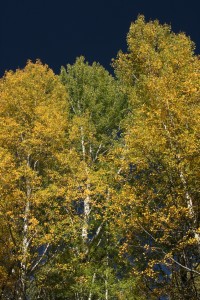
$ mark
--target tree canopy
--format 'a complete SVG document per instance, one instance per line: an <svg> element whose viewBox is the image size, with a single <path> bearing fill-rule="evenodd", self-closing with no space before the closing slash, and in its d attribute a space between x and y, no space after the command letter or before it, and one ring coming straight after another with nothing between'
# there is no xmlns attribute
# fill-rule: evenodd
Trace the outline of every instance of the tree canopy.
<svg viewBox="0 0 200 300"><path fill-rule="evenodd" d="M200 226L199 184L200 60L194 51L195 45L184 33L174 34L169 25L162 25L157 21L146 22L144 16L140 16L131 24L127 39L127 52L120 51L112 63L115 76L110 75L99 63L89 64L84 57L77 58L74 64L61 68L60 75L55 75L51 69L39 61L27 63L24 69L6 72L0 81L0 292L2 300L34 300L38 299L55 300L139 300L150 299L193 300L200 299Z"/></svg>

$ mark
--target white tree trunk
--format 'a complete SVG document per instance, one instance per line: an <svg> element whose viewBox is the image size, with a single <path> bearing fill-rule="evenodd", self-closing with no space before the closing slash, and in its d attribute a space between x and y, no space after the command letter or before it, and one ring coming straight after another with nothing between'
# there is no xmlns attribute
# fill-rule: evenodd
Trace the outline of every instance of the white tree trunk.
<svg viewBox="0 0 200 300"><path fill-rule="evenodd" d="M28 178L26 178L26 203L24 211L23 226L23 230L22 251L21 270L21 274L20 278L22 291L21 290L22 294L19 299L26 299L26 283L27 277L26 279L27 273L27 260L29 243L28 234L28 227L30 211L30 205L31 189L30 182ZM28 155L27 161L27 165L28 169L30 166L29 161L29 157Z"/></svg>
<svg viewBox="0 0 200 300"><path fill-rule="evenodd" d="M84 200L84 217L82 231L82 238L85 245L87 244L88 240L88 223L90 211L90 197L91 196L87 195ZM81 140L82 152L83 160L85 163L85 171L87 176L88 177L88 171L86 163L86 152L85 143L85 139L83 127L82 125L80 129L81 133ZM90 185L91 184L87 183L86 188L88 193L90 189ZM87 177L87 180L89 179Z"/></svg>
<svg viewBox="0 0 200 300"><path fill-rule="evenodd" d="M193 218L194 222L194 226L195 228L193 229L194 233L194 236L198 244L198 248L200 252L200 235L197 231L197 226L198 226L196 217L194 209L193 201L189 193L187 188L187 184L183 173L184 172L180 171L180 178L185 190L185 195L187 203L187 206L191 217Z"/></svg>
<svg viewBox="0 0 200 300"><path fill-rule="evenodd" d="M94 273L92 279L91 289L89 295L88 300L92 300L92 288L96 277L96 273Z"/></svg>
<svg viewBox="0 0 200 300"><path fill-rule="evenodd" d="M190 215L193 219L194 226L193 230L194 236L197 242L199 251L200 251L200 235L197 231L198 224L197 223L197 219L195 213L194 206L192 198L189 193L187 186L186 180L184 175L183 170L180 169L180 171L179 175L185 191L185 197L187 205ZM166 125L166 124L163 123L164 128L167 133L169 140L171 148L173 148L172 142L171 139L171 135ZM177 154L177 162L178 164L182 161L181 160L180 154ZM173 125L173 120L171 120L171 121Z"/></svg>

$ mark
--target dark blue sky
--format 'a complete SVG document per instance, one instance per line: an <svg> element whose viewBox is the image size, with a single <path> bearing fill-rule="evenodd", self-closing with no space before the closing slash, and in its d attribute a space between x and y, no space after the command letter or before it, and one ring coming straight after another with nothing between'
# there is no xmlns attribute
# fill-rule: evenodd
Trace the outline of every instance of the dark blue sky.
<svg viewBox="0 0 200 300"><path fill-rule="evenodd" d="M108 69L112 58L115 57L119 49L126 50L126 35L129 29L130 23L135 20L138 14L144 14L147 20L152 19L158 19L162 23L166 23L171 24L173 31L177 32L184 31L196 44L197 48L196 52L200 54L200 7L199 0L193 1L184 1L176 0L173 1L127 0L35 0L0 0L0 76L8 69L22 68L28 59L34 60L39 57L44 63L47 63L58 74L61 65L74 62L77 56L84 55L89 62L97 61Z"/></svg>

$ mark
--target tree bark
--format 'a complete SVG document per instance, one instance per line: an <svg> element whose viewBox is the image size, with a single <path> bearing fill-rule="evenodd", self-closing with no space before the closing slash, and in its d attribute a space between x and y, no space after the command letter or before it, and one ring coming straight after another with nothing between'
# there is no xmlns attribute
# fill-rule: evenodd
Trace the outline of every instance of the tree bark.
<svg viewBox="0 0 200 300"><path fill-rule="evenodd" d="M22 250L21 271L20 278L21 286L21 290L19 294L19 300L26 300L27 298L27 282L26 284L27 278L27 260L29 243L28 236L28 227L30 211L30 205L31 191L31 187L29 178L26 178L26 203L24 212L23 227L23 231ZM30 168L30 158L28 155L27 162L27 167Z"/></svg>

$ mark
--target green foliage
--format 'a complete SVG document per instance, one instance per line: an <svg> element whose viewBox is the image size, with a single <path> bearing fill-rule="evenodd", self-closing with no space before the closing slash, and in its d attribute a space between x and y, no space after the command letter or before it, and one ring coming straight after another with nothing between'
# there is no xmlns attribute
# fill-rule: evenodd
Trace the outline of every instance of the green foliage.
<svg viewBox="0 0 200 300"><path fill-rule="evenodd" d="M122 88L120 88L116 80L101 66L97 63L94 63L90 66L82 56L76 60L75 65L68 65L66 69L62 66L60 78L63 83L66 87L70 100L71 115L84 118L84 121L89 119L90 127L92 134L96 141L96 143L101 143L103 149L108 144L110 144L112 139L116 134L120 127L120 122L126 112L127 100L123 92ZM88 131L88 138L90 135Z"/></svg>

